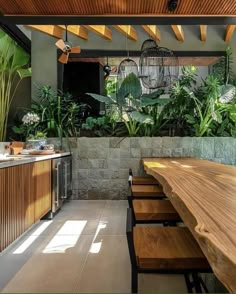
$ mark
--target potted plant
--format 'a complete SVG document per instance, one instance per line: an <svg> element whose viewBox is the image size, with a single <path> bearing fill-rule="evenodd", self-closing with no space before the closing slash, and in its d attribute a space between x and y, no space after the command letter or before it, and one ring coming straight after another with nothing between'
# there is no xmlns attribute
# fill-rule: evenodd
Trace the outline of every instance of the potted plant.
<svg viewBox="0 0 236 294"><path fill-rule="evenodd" d="M46 132L41 130L40 123L40 117L35 113L31 111L29 112L23 116L22 121L22 122L19 126L15 126L12 128L15 133L21 135L24 141L25 140L26 142L26 148L29 149L35 149L39 150L43 145L47 144L46 136Z"/></svg>

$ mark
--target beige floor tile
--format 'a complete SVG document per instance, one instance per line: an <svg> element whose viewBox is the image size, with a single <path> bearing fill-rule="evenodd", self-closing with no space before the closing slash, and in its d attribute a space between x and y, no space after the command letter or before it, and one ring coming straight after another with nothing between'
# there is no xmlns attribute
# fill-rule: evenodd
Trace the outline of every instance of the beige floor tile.
<svg viewBox="0 0 236 294"><path fill-rule="evenodd" d="M86 293L126 293L130 292L130 264L128 251L126 237L124 236L102 236L95 239L90 249L90 253L89 254L79 281L78 282L73 292Z"/></svg>
<svg viewBox="0 0 236 294"><path fill-rule="evenodd" d="M125 235L126 233L126 216L118 216L118 217L114 215L115 216L105 217L101 217L99 224L98 236L107 235Z"/></svg>
<svg viewBox="0 0 236 294"><path fill-rule="evenodd" d="M139 274L138 279L139 286L138 287L139 293L162 293L160 294L167 293L186 293L187 291L183 275L169 275L149 274Z"/></svg>
<svg viewBox="0 0 236 294"><path fill-rule="evenodd" d="M87 255L89 249L91 245L91 236L81 236L75 247L67 250L63 253L42 253L33 255L24 266L3 290L2 293L61 293L68 293L73 291L78 281L78 278L83 268Z"/></svg>

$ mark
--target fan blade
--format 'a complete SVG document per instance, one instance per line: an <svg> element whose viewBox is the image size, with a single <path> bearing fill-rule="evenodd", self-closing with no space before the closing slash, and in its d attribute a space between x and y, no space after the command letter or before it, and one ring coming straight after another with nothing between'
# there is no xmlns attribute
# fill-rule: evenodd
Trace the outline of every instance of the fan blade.
<svg viewBox="0 0 236 294"><path fill-rule="evenodd" d="M68 53L64 53L64 51L59 58L58 61L64 64L66 64L68 61L69 54Z"/></svg>
<svg viewBox="0 0 236 294"><path fill-rule="evenodd" d="M77 47L73 47L70 49L70 53L80 53L81 51L80 47L79 46Z"/></svg>
<svg viewBox="0 0 236 294"><path fill-rule="evenodd" d="M59 39L55 44L57 47L63 51L64 51L64 50L66 46L66 45L62 39Z"/></svg>
<svg viewBox="0 0 236 294"><path fill-rule="evenodd" d="M111 73L116 73L117 71L117 66L114 66L111 70L110 74Z"/></svg>

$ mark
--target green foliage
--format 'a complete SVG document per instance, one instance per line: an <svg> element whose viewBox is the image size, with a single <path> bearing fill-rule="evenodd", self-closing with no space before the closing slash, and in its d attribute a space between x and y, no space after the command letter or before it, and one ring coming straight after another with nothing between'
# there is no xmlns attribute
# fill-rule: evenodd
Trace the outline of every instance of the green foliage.
<svg viewBox="0 0 236 294"><path fill-rule="evenodd" d="M110 77L106 80L105 81L105 93L108 97L109 96L114 93L116 93L117 86L117 82L115 78L114 77Z"/></svg>
<svg viewBox="0 0 236 294"><path fill-rule="evenodd" d="M92 135L99 136L99 137L104 136L111 136L118 135L121 130L117 125L113 125L112 121L110 116L103 116L101 117L96 118L94 117L89 117L87 118L85 123L82 124L82 130L85 130L92 131Z"/></svg>
<svg viewBox="0 0 236 294"><path fill-rule="evenodd" d="M29 55L14 41L6 34L0 30L0 89L1 87L0 96L0 141L4 141L6 137L6 132L9 110L13 99L19 84L22 79L31 76L31 70L26 68L29 62Z"/></svg>
<svg viewBox="0 0 236 294"><path fill-rule="evenodd" d="M149 94L142 95L142 88L139 79L132 73L125 78L120 87L117 93L116 100L115 100L114 96L108 97L103 96L91 93L87 93L95 99L108 105L112 105L116 107L117 111L119 112L118 119L122 121L125 125L128 132L129 136L136 136L141 128L143 129L155 123L156 115L154 119L151 114L150 108L155 108L160 105L163 105L167 103L164 99L160 99L159 97L163 91L159 90ZM149 111L144 110L149 106Z"/></svg>
<svg viewBox="0 0 236 294"><path fill-rule="evenodd" d="M89 94L95 99L108 105L116 114L113 118L113 131L120 120L125 126L129 136L153 136L166 134L167 130L169 135L192 136L236 136L236 105L233 103L224 103L220 102L220 97L227 94L232 85L223 92L222 83L217 79L215 75L210 75L204 80L200 86L196 86L197 67L192 66L182 68L182 74L177 82L170 88L169 98L161 98L164 91L160 89L149 94L141 95L141 86L137 77L131 73L121 84L116 100L113 93L108 97L102 96L95 94ZM111 126L112 116L112 112L110 112L107 119L102 121L102 126L98 121L91 118L86 122L85 128L91 128L101 132L106 127ZM230 76L230 67L228 66L229 78Z"/></svg>
<svg viewBox="0 0 236 294"><path fill-rule="evenodd" d="M194 89L196 82L197 71L196 67L192 66L187 66L182 68L182 74L179 80L171 87L170 94L170 100L168 104L164 106L162 114L166 123L169 124L169 129L168 133L170 133L173 135L181 135L179 136L188 135L191 133L188 122L187 123L186 115L193 115L194 109L194 104L193 100L189 97L188 89Z"/></svg>
<svg viewBox="0 0 236 294"><path fill-rule="evenodd" d="M64 93L60 91L56 92L49 86L43 86L38 88L38 92L39 92L37 100L32 104L33 111L39 115L41 119L41 124L40 122L41 129L45 130L49 136L55 136L60 138L62 145L62 138L64 137L68 138L73 136L77 137L79 129L81 122L80 120L81 116L81 111L85 104L79 104L73 100L71 93ZM69 142L69 140L66 141Z"/></svg>

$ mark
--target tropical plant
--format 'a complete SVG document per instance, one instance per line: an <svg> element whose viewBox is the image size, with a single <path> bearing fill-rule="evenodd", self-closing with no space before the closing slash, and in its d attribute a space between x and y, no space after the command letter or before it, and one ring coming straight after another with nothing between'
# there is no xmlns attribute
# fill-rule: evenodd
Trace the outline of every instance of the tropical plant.
<svg viewBox="0 0 236 294"><path fill-rule="evenodd" d="M81 117L83 116L82 112L84 108L84 104L79 104L73 100L72 95L68 93L64 93L60 91L56 92L49 86L43 86L38 88L39 92L39 96L37 100L32 105L33 111L39 115L41 119L41 127L46 131L48 136L55 136L60 138L61 146L62 144L62 138L65 137L67 138L67 142L69 142L68 138L72 136L77 137L79 128L81 124Z"/></svg>
<svg viewBox="0 0 236 294"><path fill-rule="evenodd" d="M194 66L186 66L182 68L182 74L177 82L171 87L170 92L170 102L165 106L164 106L162 114L164 119L165 123L169 125L169 135L189 135L191 132L186 117L187 114L193 115L194 107L194 101L190 97L188 91L185 89L194 89L196 84L197 68Z"/></svg>
<svg viewBox="0 0 236 294"><path fill-rule="evenodd" d="M155 123L151 115L146 113L143 109L145 107L163 103L163 101L159 98L160 94L159 92L143 95L141 85L139 80L132 72L124 79L120 87L117 92L116 96L111 94L110 96L104 96L92 93L86 93L91 96L98 101L103 102L107 105L115 105L119 111L121 120L125 125L128 132L129 136L136 136L143 125L151 125Z"/></svg>
<svg viewBox="0 0 236 294"><path fill-rule="evenodd" d="M194 126L195 131L195 135L199 137L206 135L204 134L211 135L212 131L213 122L215 121L222 124L222 115L221 115L225 108L224 104L217 103L220 95L220 85L218 79L213 76L208 76L201 87L197 92L198 98L194 93L194 92L185 87L184 89L191 99L192 98L195 104L195 112L193 115L187 114L185 115L188 123Z"/></svg>
<svg viewBox="0 0 236 294"><path fill-rule="evenodd" d="M1 87L0 94L0 141L4 141L6 138L6 132L7 128L8 116L11 104L13 99L15 95L20 82L23 78L31 76L31 69L26 67L29 62L29 55L14 41L6 34L0 30L0 83Z"/></svg>

